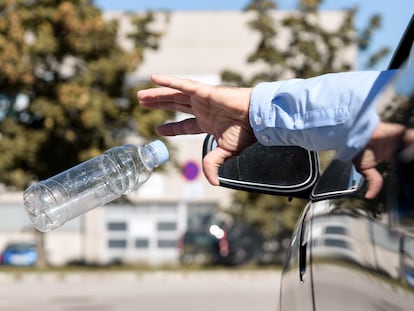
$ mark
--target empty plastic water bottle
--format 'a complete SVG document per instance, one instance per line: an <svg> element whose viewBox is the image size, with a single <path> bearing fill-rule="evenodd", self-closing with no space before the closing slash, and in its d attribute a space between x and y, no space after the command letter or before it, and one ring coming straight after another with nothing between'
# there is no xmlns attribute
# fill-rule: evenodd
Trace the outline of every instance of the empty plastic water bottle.
<svg viewBox="0 0 414 311"><path fill-rule="evenodd" d="M168 150L162 142L157 140L145 146L127 145L111 148L101 155L91 159L48 179L39 182L29 187L24 193L24 206L33 224L39 231L46 232L54 229L62 225L66 222L92 209L106 204L123 195L134 191L150 177L153 169L167 161L169 157Z"/></svg>

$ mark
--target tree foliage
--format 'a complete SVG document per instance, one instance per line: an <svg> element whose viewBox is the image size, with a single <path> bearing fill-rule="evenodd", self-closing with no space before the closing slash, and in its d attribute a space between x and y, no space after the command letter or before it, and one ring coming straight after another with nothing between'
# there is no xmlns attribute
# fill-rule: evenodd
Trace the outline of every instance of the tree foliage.
<svg viewBox="0 0 414 311"><path fill-rule="evenodd" d="M372 18L364 30L358 35L355 29L354 20L358 9L352 8L343 11L343 19L335 29L328 28L320 22L319 0L304 0L298 1L298 10L289 14L281 14L275 19L275 13L278 7L276 1L266 0L253 0L246 6L245 11L254 12L254 18L249 22L249 26L255 31L259 33L260 37L256 47L248 57L247 62L264 64L265 69L247 77L237 72L226 70L222 72L222 80L227 83L240 86L251 86L264 81L274 81L292 77L307 78L329 72L346 71L352 69L353 65L349 58L344 58L343 51L352 46L367 49L373 34L380 24L380 17L376 16ZM290 201L280 197L241 192L236 192L234 200L234 213L246 222L254 225L267 235L275 237L283 237L291 231L305 202L301 200ZM384 49L373 55L372 62L378 61L388 51ZM280 36L283 28L288 29L289 35Z"/></svg>
<svg viewBox="0 0 414 311"><path fill-rule="evenodd" d="M142 62L145 49L157 49L161 33L151 31L149 26L154 18L151 12L129 17L135 29L128 36L134 47L129 50L122 48L119 42L118 21L104 19L100 10L89 0L5 0L0 2L0 107L2 111L0 123L0 182L22 189L33 180L46 178L75 164L99 154L110 147L123 143L124 134L132 131L146 138L154 137L154 123L171 117L171 113L145 111L139 108L135 96L136 92L126 85L126 77ZM23 100L22 94L28 95L28 103Z"/></svg>
<svg viewBox="0 0 414 311"><path fill-rule="evenodd" d="M373 14L375 15L371 16L368 22L362 30L358 33L357 38L357 44L360 51L364 52L368 52L370 46L372 42L372 38L375 32L381 27L382 21L381 16L377 14ZM368 57L368 62L364 65L368 68L373 67L386 56L390 53L389 47L382 47L378 49L380 50L375 51L370 55Z"/></svg>

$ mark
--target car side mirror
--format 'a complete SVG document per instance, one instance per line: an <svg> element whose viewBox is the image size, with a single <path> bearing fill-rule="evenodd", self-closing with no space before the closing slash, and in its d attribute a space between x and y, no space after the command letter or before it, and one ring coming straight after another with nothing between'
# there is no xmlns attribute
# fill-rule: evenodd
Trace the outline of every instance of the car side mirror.
<svg viewBox="0 0 414 311"><path fill-rule="evenodd" d="M219 181L221 186L240 190L292 197L308 198L312 189L319 177L319 159L316 152L312 152L296 146L264 146L258 143L256 143L244 149L238 156L229 158L220 166L218 174ZM207 135L204 141L203 150L203 157L218 146L213 136Z"/></svg>

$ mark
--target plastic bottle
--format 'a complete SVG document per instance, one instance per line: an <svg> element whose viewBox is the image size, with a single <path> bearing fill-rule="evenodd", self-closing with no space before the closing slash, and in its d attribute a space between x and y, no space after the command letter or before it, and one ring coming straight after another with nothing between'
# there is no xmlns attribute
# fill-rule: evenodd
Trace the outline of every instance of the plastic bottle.
<svg viewBox="0 0 414 311"><path fill-rule="evenodd" d="M134 191L149 178L154 168L167 161L169 157L168 150L162 142L157 140L145 146L127 145L111 148L101 155L91 159L48 179L38 182L24 191L24 204L26 211L34 225L39 231L46 232L54 229L62 225L66 222L92 209L106 204L122 195Z"/></svg>

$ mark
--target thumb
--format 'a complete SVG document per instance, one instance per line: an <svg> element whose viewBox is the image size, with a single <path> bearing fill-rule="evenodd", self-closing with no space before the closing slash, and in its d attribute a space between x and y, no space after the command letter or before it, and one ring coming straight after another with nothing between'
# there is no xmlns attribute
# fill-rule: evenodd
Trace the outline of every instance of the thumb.
<svg viewBox="0 0 414 311"><path fill-rule="evenodd" d="M383 179L381 175L377 170L376 168L369 168L367 169L361 170L362 175L364 176L366 180L368 185L368 189L366 193L365 194L365 198L368 199L374 199L379 193L382 187L383 183Z"/></svg>
<svg viewBox="0 0 414 311"><path fill-rule="evenodd" d="M202 163L203 169L204 174L210 184L217 186L219 185L218 174L218 169L221 164L223 164L226 159L232 156L231 152L228 151L220 147L217 147L205 156Z"/></svg>

